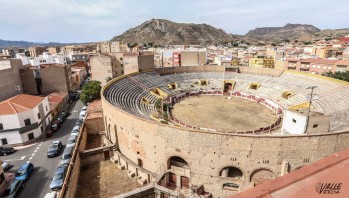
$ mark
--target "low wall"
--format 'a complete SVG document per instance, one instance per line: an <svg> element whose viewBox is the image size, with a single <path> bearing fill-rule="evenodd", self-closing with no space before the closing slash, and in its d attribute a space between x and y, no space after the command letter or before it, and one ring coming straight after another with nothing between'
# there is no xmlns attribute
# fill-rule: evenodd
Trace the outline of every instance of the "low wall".
<svg viewBox="0 0 349 198"><path fill-rule="evenodd" d="M225 70L225 67L223 66L182 66L178 67L174 67L160 68L154 69L161 75L167 75L177 73L184 73L203 72L222 72L222 74Z"/></svg>
<svg viewBox="0 0 349 198"><path fill-rule="evenodd" d="M69 179L67 183L68 183L66 193L65 191L65 196L66 198L75 197L76 191L78 185L79 175L80 175L81 161L80 156L78 151L74 162L74 166L70 166L72 167L71 173Z"/></svg>
<svg viewBox="0 0 349 198"><path fill-rule="evenodd" d="M283 70L274 69L266 68L260 68L244 67L239 67L239 71L242 73L245 73L259 75L270 76L275 77L273 76L280 77L283 72Z"/></svg>

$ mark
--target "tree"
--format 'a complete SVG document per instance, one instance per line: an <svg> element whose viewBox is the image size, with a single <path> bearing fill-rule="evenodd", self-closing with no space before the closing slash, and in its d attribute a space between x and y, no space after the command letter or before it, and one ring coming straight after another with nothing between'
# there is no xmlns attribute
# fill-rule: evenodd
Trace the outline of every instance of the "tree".
<svg viewBox="0 0 349 198"><path fill-rule="evenodd" d="M341 72L338 71L333 73L334 72L329 71L331 72L324 73L323 75L329 77L345 81L349 82L349 71Z"/></svg>
<svg viewBox="0 0 349 198"><path fill-rule="evenodd" d="M91 102L96 99L100 98L100 92L102 87L101 86L99 81L90 81L84 85L82 91L81 96L80 94L80 99L86 106L87 104L87 103Z"/></svg>

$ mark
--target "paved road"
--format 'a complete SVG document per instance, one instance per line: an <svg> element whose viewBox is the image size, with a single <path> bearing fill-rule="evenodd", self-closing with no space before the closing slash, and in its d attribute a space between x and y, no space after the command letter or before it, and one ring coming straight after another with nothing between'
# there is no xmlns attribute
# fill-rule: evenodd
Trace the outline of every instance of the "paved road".
<svg viewBox="0 0 349 198"><path fill-rule="evenodd" d="M50 185L52 178L56 169L59 165L61 155L54 158L47 158L46 154L49 146L52 141L59 140L63 143L63 150L65 147L66 142L69 137L70 132L75 125L76 120L79 112L82 107L81 101L80 100L75 103L71 104L70 109L71 114L67 118L62 125L62 126L58 131L54 133L52 137L38 142L25 148L20 149L16 153L0 158L4 161L8 161L13 167L8 171L12 172L16 172L22 164L28 161L32 162L35 167L34 171L17 198L43 198L47 192L51 192Z"/></svg>

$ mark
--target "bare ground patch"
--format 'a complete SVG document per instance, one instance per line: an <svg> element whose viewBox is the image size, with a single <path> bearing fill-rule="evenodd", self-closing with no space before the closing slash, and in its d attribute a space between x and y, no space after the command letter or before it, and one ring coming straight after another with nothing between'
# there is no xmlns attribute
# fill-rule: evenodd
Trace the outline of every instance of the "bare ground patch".
<svg viewBox="0 0 349 198"><path fill-rule="evenodd" d="M136 188L140 187L135 178L129 178L126 172L117 168L110 160L108 160L86 165L81 168L76 195L77 198L106 198L111 197L127 192Z"/></svg>
<svg viewBox="0 0 349 198"><path fill-rule="evenodd" d="M245 131L256 130L262 127L266 127L273 124L277 120L277 116L268 108L256 102L235 97L230 100L227 99L227 96L209 96L199 95L199 96L187 98L175 104L172 112L174 117L192 126L198 126L206 128L216 129L219 131L230 132Z"/></svg>

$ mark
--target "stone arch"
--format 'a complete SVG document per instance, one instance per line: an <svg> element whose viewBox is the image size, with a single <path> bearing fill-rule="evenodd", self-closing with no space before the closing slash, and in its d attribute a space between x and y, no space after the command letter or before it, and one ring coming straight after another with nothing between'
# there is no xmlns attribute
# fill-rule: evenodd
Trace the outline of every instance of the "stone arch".
<svg viewBox="0 0 349 198"><path fill-rule="evenodd" d="M173 155L175 156L170 156L172 157L168 158L167 163L167 169L171 169L172 164L173 165L178 166L185 168L189 168L189 165L187 161L183 158L177 155Z"/></svg>
<svg viewBox="0 0 349 198"><path fill-rule="evenodd" d="M260 168L253 171L250 176L250 182L254 182L255 185L258 185L268 180L273 179L275 178L275 174L270 170L266 168Z"/></svg>
<svg viewBox="0 0 349 198"><path fill-rule="evenodd" d="M226 166L222 168L219 172L219 176L224 177L228 177L236 179L243 179L244 175L243 171L239 168L234 166Z"/></svg>

